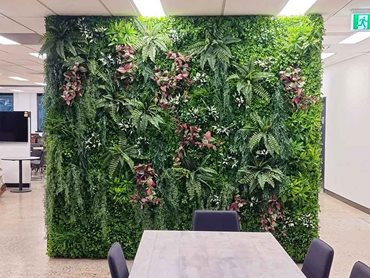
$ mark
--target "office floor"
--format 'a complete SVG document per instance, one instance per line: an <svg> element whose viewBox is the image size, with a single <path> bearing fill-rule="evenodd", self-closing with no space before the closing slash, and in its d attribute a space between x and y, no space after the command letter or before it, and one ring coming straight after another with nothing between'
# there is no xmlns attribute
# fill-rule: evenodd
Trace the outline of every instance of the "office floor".
<svg viewBox="0 0 370 278"><path fill-rule="evenodd" d="M43 182L32 182L32 193L16 194L6 191L0 198L0 278L26 278L81 277L109 277L109 272L106 260L64 259L51 259L46 254L46 246L43 207ZM344 204L323 193L320 200L321 206L321 237L335 248L335 255L331 277L338 278L348 277L351 268L354 262L360 259L370 264L370 216Z"/></svg>

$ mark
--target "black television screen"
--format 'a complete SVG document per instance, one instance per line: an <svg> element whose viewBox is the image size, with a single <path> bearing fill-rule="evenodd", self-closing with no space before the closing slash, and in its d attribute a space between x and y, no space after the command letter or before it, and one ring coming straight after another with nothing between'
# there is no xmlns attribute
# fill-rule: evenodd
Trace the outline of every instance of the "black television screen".
<svg viewBox="0 0 370 278"><path fill-rule="evenodd" d="M28 116L29 112L0 112L0 141L17 142L28 142Z"/></svg>

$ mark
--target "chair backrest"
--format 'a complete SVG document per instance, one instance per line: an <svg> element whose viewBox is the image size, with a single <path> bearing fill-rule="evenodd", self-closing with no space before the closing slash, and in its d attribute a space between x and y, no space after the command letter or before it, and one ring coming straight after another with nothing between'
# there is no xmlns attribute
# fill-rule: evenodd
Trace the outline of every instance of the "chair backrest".
<svg viewBox="0 0 370 278"><path fill-rule="evenodd" d="M308 278L328 278L330 273L332 263L334 255L334 251L333 248L323 241L319 239L314 239L311 243L308 251L305 257L302 269L302 271L306 276Z"/></svg>
<svg viewBox="0 0 370 278"><path fill-rule="evenodd" d="M33 150L32 148L31 152L31 156L40 157L41 157L43 151L41 150Z"/></svg>
<svg viewBox="0 0 370 278"><path fill-rule="evenodd" d="M355 263L352 269L350 276L350 278L370 278L370 267L365 264L362 262L359 261Z"/></svg>
<svg viewBox="0 0 370 278"><path fill-rule="evenodd" d="M40 159L40 167L44 167L45 163L45 159L46 151L44 151L46 150L42 151Z"/></svg>
<svg viewBox="0 0 370 278"><path fill-rule="evenodd" d="M235 211L214 211L200 210L196 210L193 214L193 223L192 223L194 231L221 231L236 232L240 231L240 227L238 215Z"/></svg>
<svg viewBox="0 0 370 278"><path fill-rule="evenodd" d="M111 246L111 247L108 253L108 262L111 275L112 278L128 278L129 274L126 262L121 245L117 242Z"/></svg>

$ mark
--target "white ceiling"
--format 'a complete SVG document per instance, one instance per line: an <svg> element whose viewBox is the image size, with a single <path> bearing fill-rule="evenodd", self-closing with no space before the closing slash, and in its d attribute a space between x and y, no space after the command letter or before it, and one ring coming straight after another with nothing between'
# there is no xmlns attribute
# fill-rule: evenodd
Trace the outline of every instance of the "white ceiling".
<svg viewBox="0 0 370 278"><path fill-rule="evenodd" d="M45 16L54 14L61 15L138 15L137 9L131 0L0 0L0 33L32 33L41 35L45 32L44 21ZM370 0L318 0L309 12L323 14L325 23L326 33L324 41L325 51L337 54L325 60L325 67L350 58L370 52L370 39L354 45L341 45L337 43L351 34L350 25L350 17L352 9L370 8ZM161 0L166 15L235 15L262 14L277 15L289 0ZM0 45L0 85L34 85L34 82L43 82L43 61L28 54L32 52L36 52L40 49L40 45ZM20 76L30 80L25 82L9 79L8 76Z"/></svg>

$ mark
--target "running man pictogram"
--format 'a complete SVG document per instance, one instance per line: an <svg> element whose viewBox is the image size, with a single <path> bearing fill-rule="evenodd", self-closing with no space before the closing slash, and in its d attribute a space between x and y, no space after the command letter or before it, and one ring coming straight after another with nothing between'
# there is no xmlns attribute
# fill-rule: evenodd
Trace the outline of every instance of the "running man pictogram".
<svg viewBox="0 0 370 278"><path fill-rule="evenodd" d="M367 29L368 27L368 16L366 15L359 15L358 20L358 29Z"/></svg>

